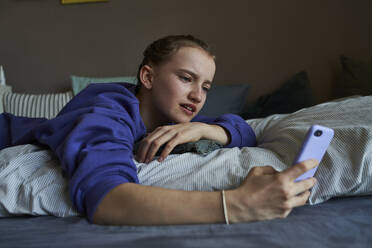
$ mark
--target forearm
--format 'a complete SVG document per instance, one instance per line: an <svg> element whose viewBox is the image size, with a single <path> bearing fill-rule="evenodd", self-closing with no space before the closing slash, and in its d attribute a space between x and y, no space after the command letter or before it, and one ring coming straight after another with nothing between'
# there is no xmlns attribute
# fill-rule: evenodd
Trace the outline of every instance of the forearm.
<svg viewBox="0 0 372 248"><path fill-rule="evenodd" d="M212 125L217 125L223 129L227 136L228 140L227 142L221 142L226 148L239 147L247 147L256 146L256 137L254 132L250 125L243 119L240 116L232 114L225 114L217 118L210 118L203 116L198 116L193 119L192 122L200 122ZM212 138L212 140L216 140L216 138Z"/></svg>
<svg viewBox="0 0 372 248"><path fill-rule="evenodd" d="M118 186L109 192L100 203L93 217L93 222L98 224L119 225L151 225L184 224L224 223L224 218L221 192L204 192L173 190L130 183L126 183ZM315 160L307 160L278 173L270 166L262 166L251 169L244 181L238 188L226 191L226 202L228 217L231 223L235 223L286 217L294 207L304 206L310 194L310 190L316 182L315 178L311 178L298 182L293 181L299 176L318 165Z"/></svg>
<svg viewBox="0 0 372 248"><path fill-rule="evenodd" d="M201 123L205 126L204 127L202 135L202 138L205 139L213 140L223 145L229 144L230 142L230 134L222 127L218 125L212 124L207 124Z"/></svg>
<svg viewBox="0 0 372 248"><path fill-rule="evenodd" d="M94 215L93 220L95 224L122 225L155 225L178 224L224 223L224 219L221 195L221 192L209 192L187 191L175 190L153 187L130 183L126 183L118 186L109 192L100 203Z"/></svg>

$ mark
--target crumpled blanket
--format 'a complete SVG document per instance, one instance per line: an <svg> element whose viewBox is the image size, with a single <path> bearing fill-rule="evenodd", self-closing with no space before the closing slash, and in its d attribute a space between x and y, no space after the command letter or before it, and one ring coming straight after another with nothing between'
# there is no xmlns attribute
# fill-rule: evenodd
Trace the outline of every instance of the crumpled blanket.
<svg viewBox="0 0 372 248"><path fill-rule="evenodd" d="M245 178L252 167L270 165L275 169L281 171L287 169L292 163L309 127L313 124L319 124L333 128L336 134L315 175L318 181L312 190L309 200L309 204L315 204L323 202L333 197L339 196L372 195L372 96L366 96L325 103L301 110L291 114L274 115L261 119L247 120L256 133L258 146L215 150L204 156L195 153L171 154L161 163L155 160L148 164L136 163L139 180L142 184L175 189L211 191L238 187ZM57 159L50 150L46 150L34 145L24 145L0 150L0 216L6 216L18 214L70 216L78 214L72 206L68 196L66 180L63 176Z"/></svg>
<svg viewBox="0 0 372 248"><path fill-rule="evenodd" d="M223 145L215 141L203 139L196 142L190 142L183 144L178 145L174 147L170 154L180 154L189 152L198 154L204 156L215 150L219 149L223 147ZM164 145L157 151L156 155L159 157L164 148ZM134 146L134 151L135 155L140 143L141 142L137 142Z"/></svg>

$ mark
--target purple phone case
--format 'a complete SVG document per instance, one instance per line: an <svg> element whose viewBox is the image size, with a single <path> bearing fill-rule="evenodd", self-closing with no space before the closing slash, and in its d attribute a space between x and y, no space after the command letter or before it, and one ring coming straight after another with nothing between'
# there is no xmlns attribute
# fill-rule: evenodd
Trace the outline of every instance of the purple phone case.
<svg viewBox="0 0 372 248"><path fill-rule="evenodd" d="M294 161L293 165L306 160L311 159L316 159L320 163L334 135L334 131L332 129L322 126L318 125L314 125L310 127L299 153ZM317 166L298 177L295 182L303 180L308 178L313 177L318 167ZM322 133L320 136L316 136L316 131L321 131Z"/></svg>

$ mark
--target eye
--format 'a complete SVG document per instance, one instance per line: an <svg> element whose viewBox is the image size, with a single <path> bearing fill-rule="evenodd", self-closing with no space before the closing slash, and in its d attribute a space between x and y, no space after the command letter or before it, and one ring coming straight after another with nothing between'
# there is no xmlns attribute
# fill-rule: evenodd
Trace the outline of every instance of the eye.
<svg viewBox="0 0 372 248"><path fill-rule="evenodd" d="M204 89L203 90L206 92L208 92L210 89L210 87L206 86L202 88Z"/></svg>
<svg viewBox="0 0 372 248"><path fill-rule="evenodd" d="M179 78L183 81L187 82L191 82L192 80L192 78L187 76L181 76L183 75L179 76Z"/></svg>

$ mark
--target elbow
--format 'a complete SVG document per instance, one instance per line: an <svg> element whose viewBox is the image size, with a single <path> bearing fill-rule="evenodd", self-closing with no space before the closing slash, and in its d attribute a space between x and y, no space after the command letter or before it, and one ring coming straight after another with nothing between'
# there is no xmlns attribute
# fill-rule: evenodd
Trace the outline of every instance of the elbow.
<svg viewBox="0 0 372 248"><path fill-rule="evenodd" d="M93 224L100 225L109 225L111 224L101 208L98 207L97 209L91 218L90 222Z"/></svg>
<svg viewBox="0 0 372 248"><path fill-rule="evenodd" d="M124 199L127 199L123 193L123 190L125 183L114 188L105 195L101 201L100 201L95 209L96 210L92 209L93 213L90 215L88 215L88 218L91 223L99 225L125 225L130 224L128 222L131 211L129 209L128 202Z"/></svg>

